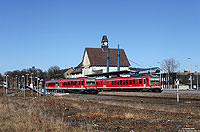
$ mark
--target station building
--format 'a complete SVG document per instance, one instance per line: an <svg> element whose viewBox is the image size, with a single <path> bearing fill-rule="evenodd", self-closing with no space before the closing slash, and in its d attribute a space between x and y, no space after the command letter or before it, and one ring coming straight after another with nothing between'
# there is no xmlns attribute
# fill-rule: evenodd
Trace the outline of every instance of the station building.
<svg viewBox="0 0 200 132"><path fill-rule="evenodd" d="M101 44L101 48L85 48L82 60L79 65L75 67L73 73L72 71L71 76L72 78L83 77L94 74L99 74L108 72L107 71L107 67L109 66L109 72L113 72L118 70L118 52L120 55L119 61L120 67L120 71L130 71L130 64L128 60L125 52L124 49L120 49L108 48L108 40L106 35L105 34L102 38ZM109 61L109 65L107 65L108 63L108 59ZM119 53L118 51L119 49ZM109 54L109 58L108 56Z"/></svg>

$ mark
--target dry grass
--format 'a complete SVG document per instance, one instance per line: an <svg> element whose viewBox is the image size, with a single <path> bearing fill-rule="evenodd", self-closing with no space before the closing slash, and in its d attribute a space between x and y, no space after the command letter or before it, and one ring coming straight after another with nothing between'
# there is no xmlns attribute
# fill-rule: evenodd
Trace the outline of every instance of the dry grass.
<svg viewBox="0 0 200 132"><path fill-rule="evenodd" d="M35 107L39 105L38 104L34 102L35 98L29 98L25 100L23 99L11 97L12 98L2 97L0 99L0 131L20 132L27 131L54 131L64 131L62 132L69 131L85 131L81 128L74 128L64 123L60 120L51 117L45 116L44 111L38 107Z"/></svg>
<svg viewBox="0 0 200 132"><path fill-rule="evenodd" d="M187 104L183 102L177 103L175 101L163 100L155 100L143 99L141 102L141 98L108 98L110 99L102 98L87 98L87 95L83 95L79 96L75 95L70 95L62 97L51 97L53 96L45 97L23 97L23 93L19 93L17 97L6 97L0 96L0 131L12 131L16 132L27 131L74 131L97 131L95 132L104 131L132 131L130 130L139 131L149 132L160 131L177 131L183 128L190 128L192 127L199 131L200 127L200 109L199 111L200 103L198 102L192 102ZM30 94L27 90L27 95Z"/></svg>

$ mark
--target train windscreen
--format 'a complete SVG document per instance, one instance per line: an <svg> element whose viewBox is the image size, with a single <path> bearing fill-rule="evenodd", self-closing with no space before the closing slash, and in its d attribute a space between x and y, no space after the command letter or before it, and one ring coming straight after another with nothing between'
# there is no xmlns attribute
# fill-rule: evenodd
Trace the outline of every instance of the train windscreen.
<svg viewBox="0 0 200 132"><path fill-rule="evenodd" d="M86 83L86 86L96 86L96 80L94 79L85 79Z"/></svg>
<svg viewBox="0 0 200 132"><path fill-rule="evenodd" d="M151 76L150 81L152 85L159 85L160 83L160 78L152 78Z"/></svg>

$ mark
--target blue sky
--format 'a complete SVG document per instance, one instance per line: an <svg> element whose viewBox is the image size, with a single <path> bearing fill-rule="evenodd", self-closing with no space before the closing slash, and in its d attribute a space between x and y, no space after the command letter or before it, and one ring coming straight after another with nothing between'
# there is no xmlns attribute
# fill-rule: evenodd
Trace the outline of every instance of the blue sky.
<svg viewBox="0 0 200 132"><path fill-rule="evenodd" d="M124 49L129 59L145 67L154 66L160 66L157 62L165 59L174 58L180 63L180 71L188 70L190 62L186 59L191 56L192 60L193 70L195 70L195 65L198 65L200 70L199 52L200 48L200 0L0 0L0 43L1 49L0 54L1 58L0 65L0 74L10 70L25 69L34 66L43 70L47 70L50 66L57 65L62 68L74 67L80 63L82 58L85 47L100 47L102 37L105 33L108 37L110 48L117 48L117 44L120 44L120 48ZM133 62L131 67L137 67Z"/></svg>

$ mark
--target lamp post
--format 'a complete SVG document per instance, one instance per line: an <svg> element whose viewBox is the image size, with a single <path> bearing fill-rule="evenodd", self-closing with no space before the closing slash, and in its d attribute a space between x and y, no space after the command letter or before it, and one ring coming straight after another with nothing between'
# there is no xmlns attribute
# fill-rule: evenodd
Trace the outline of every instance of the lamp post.
<svg viewBox="0 0 200 132"><path fill-rule="evenodd" d="M199 84L198 79L198 66L197 65L195 66L197 69L197 91L198 89L198 82Z"/></svg>
<svg viewBox="0 0 200 132"><path fill-rule="evenodd" d="M22 75L23 84L24 88L24 98L25 96L25 77L26 76Z"/></svg>
<svg viewBox="0 0 200 132"><path fill-rule="evenodd" d="M41 94L40 95L41 97L43 85L44 82L43 81L45 80L41 79L40 81L41 85L40 90Z"/></svg>
<svg viewBox="0 0 200 132"><path fill-rule="evenodd" d="M31 92L32 97L33 95L33 87L34 89L33 84L33 73L31 73L31 77L29 78L31 78L31 82L30 87L32 89Z"/></svg>
<svg viewBox="0 0 200 132"><path fill-rule="evenodd" d="M16 90L18 87L18 77L17 79L18 76L16 74Z"/></svg>
<svg viewBox="0 0 200 132"><path fill-rule="evenodd" d="M39 90L37 89L39 89L38 86L39 78L37 77L35 77L37 82L36 81L36 85L37 97L38 95Z"/></svg>
<svg viewBox="0 0 200 132"><path fill-rule="evenodd" d="M29 75L30 74L26 74L27 78L26 84L28 87L28 81L29 77L28 79Z"/></svg>
<svg viewBox="0 0 200 132"><path fill-rule="evenodd" d="M30 87L33 88L33 73L31 73L31 77L29 78L31 78L31 82Z"/></svg>
<svg viewBox="0 0 200 132"><path fill-rule="evenodd" d="M7 95L8 83L8 76L10 75L6 75L6 97Z"/></svg>
<svg viewBox="0 0 200 132"><path fill-rule="evenodd" d="M189 57L186 59L190 60L190 69L190 73L192 73L192 61L191 60L193 60ZM192 74L190 74L190 89L192 89Z"/></svg>
<svg viewBox="0 0 200 132"><path fill-rule="evenodd" d="M18 86L18 82L17 78L18 76L16 74L16 90Z"/></svg>

